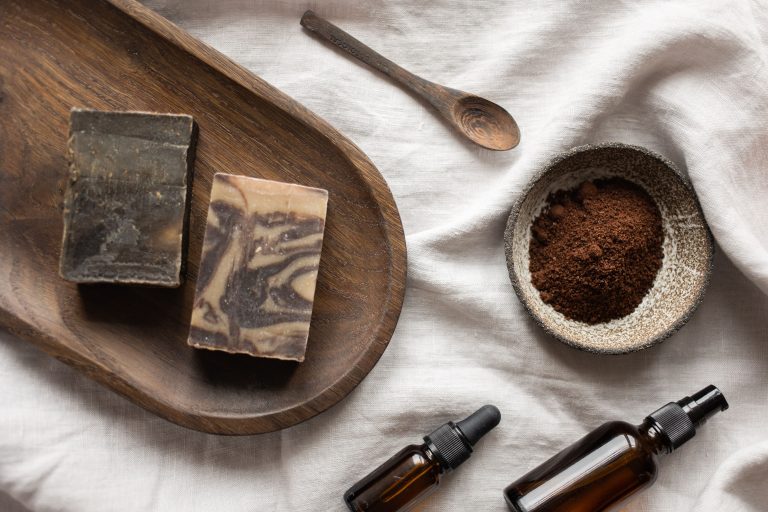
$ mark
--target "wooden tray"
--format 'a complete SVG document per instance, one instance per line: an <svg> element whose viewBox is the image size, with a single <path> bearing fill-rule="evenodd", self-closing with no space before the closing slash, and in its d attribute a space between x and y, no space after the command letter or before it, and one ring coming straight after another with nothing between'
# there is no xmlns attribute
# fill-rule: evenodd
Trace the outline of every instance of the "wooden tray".
<svg viewBox="0 0 768 512"><path fill-rule="evenodd" d="M288 427L320 413L346 396L370 371L386 347L397 322L404 295L406 264L404 237L398 211L385 181L365 155L335 130L293 100L133 0L0 0L0 324L149 410L186 427L222 434L260 433ZM76 286L59 279L57 269L62 228L61 206L67 171L65 156L69 109L73 106L192 114L200 126L191 211L188 280L179 290L110 286ZM306 361L300 365L191 349L185 346L212 176L217 170L325 188L330 194L326 233Z"/></svg>

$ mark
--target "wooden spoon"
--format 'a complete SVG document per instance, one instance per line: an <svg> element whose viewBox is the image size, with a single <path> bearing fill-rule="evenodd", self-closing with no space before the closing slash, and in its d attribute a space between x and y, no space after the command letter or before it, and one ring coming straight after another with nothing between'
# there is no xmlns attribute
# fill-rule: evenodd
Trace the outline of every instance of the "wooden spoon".
<svg viewBox="0 0 768 512"><path fill-rule="evenodd" d="M387 59L336 26L318 16L312 11L308 9L301 18L301 25L310 31L315 32L351 55L390 77L430 103L454 127L472 141L479 145L492 150L509 150L518 145L520 138L519 128L511 115L502 107L483 98L459 90L448 88L426 80L408 71Z"/></svg>

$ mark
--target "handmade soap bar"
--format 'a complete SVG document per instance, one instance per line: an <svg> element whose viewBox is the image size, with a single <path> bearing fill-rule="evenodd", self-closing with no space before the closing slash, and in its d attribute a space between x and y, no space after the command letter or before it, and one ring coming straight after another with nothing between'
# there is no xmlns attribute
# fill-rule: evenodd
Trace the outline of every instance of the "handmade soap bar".
<svg viewBox="0 0 768 512"><path fill-rule="evenodd" d="M102 282L140 284L175 287L180 285L183 260L189 174L194 157L195 124L191 116L132 112L107 112L73 109L71 113L68 153L70 165L69 179L64 201L64 229L59 273L65 279L80 283Z"/></svg>
<svg viewBox="0 0 768 512"><path fill-rule="evenodd" d="M214 178L188 343L195 347L270 358L300 361L304 359L324 232L328 194L326 190L226 174L216 174Z"/></svg>

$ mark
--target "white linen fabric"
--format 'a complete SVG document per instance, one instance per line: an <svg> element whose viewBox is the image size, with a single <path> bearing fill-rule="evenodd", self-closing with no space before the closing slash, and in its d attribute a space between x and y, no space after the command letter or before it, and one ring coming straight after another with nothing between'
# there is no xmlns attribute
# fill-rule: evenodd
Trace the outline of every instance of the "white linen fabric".
<svg viewBox="0 0 768 512"><path fill-rule="evenodd" d="M638 421L656 408L713 383L721 387L732 408L711 420L687 446L665 459L657 484L625 507L624 511L768 511L768 296L768 7L759 1L560 1L357 1L147 0L147 4L312 109L360 146L387 179L400 208L409 250L408 291L399 326L379 364L353 394L327 412L294 428L267 435L235 438L193 432L157 418L6 333L0 336L0 503L11 510L100 512L107 511L342 511L341 493L380 462L447 420L458 419L486 402L500 406L503 423L478 445L474 455L426 503L423 511L505 511L502 488L607 419ZM667 156L690 175L719 246L711 287L700 309L680 333L657 347L633 355L608 357L578 352L547 337L525 313L509 283L501 239L508 212L528 178L556 152L588 142L619 141L644 145ZM488 97L509 108L520 124L523 142L514 151L499 153L482 150L459 137L426 106L379 75L302 31L299 16L310 7L409 69L429 79Z"/></svg>

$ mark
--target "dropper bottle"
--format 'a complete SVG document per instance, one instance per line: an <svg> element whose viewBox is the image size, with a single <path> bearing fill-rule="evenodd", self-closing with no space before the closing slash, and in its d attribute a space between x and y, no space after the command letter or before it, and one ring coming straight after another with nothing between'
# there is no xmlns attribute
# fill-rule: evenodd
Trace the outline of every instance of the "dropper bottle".
<svg viewBox="0 0 768 512"><path fill-rule="evenodd" d="M390 512L411 510L413 506L436 490L444 475L455 469L472 455L474 445L500 422L501 415L496 406L486 405L459 423L448 422L424 437L424 444L407 446L349 489L344 496L344 501L352 512Z"/></svg>
<svg viewBox="0 0 768 512"><path fill-rule="evenodd" d="M638 426L618 421L606 423L510 485L503 492L510 509L515 512L604 512L618 510L632 496L653 484L657 477L659 457L674 451L695 436L697 428L714 415L728 408L728 402L717 387L710 385L692 396L666 405L651 414Z"/></svg>

